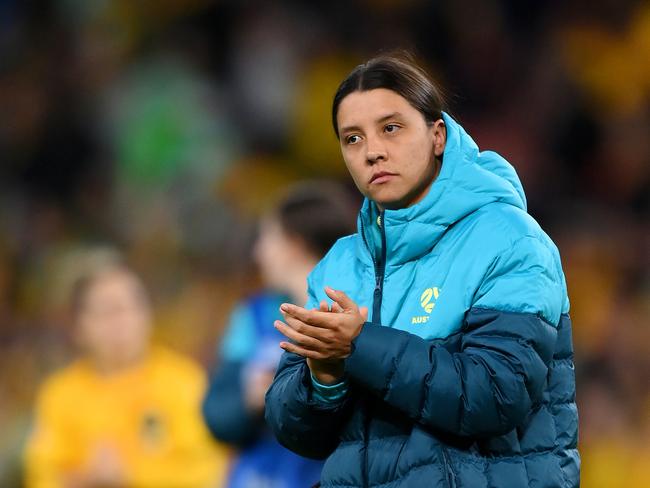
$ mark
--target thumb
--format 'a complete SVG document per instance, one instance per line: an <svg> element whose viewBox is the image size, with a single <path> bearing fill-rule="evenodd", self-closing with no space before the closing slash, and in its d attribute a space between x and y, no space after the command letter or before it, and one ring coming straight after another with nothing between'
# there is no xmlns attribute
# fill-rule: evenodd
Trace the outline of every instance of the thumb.
<svg viewBox="0 0 650 488"><path fill-rule="evenodd" d="M365 323L366 322L368 321L368 307L361 307L359 310L360 313Z"/></svg>
<svg viewBox="0 0 650 488"><path fill-rule="evenodd" d="M327 296L340 305L341 308L345 311L354 311L358 309L356 303L345 294L345 292L339 290L335 290L328 286L324 288Z"/></svg>

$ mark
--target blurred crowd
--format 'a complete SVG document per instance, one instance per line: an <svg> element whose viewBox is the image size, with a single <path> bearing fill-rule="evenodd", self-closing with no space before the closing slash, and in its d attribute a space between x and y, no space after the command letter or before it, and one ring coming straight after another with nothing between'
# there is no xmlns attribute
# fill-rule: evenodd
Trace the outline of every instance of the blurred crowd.
<svg viewBox="0 0 650 488"><path fill-rule="evenodd" d="M207 370L219 363L219 342L235 303L259 289L261 283L250 255L259 219L289 184L306 179L324 178L340 181L353 193L331 125L331 99L338 83L354 65L383 49L399 47L413 50L446 90L450 112L460 120L482 149L500 151L516 168L527 191L529 210L559 246L568 283L574 331L583 487L650 486L650 124L650 4L640 1L569 1L459 0L451 2L371 0L317 2L244 0L62 0L36 1L0 0L0 487L22 487L24 446L33 421L33 407L40 383L77 354L67 297L90 247L117 247L151 292L153 307L153 341L194 359Z"/></svg>

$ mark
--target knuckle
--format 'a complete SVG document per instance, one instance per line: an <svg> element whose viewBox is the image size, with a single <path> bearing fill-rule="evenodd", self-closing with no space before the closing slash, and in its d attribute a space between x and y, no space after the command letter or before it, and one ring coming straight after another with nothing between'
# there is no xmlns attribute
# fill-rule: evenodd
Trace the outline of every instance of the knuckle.
<svg viewBox="0 0 650 488"><path fill-rule="evenodd" d="M315 324L315 320L313 317L309 316L307 318L306 316L303 322L308 325L313 325Z"/></svg>

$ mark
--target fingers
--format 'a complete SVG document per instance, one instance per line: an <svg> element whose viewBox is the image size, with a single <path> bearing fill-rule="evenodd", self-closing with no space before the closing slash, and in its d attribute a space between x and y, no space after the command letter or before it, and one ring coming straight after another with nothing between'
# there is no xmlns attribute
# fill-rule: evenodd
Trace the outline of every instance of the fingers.
<svg viewBox="0 0 650 488"><path fill-rule="evenodd" d="M311 350L317 350L326 347L324 343L318 339L309 336L297 331L288 325L280 321L275 321L274 326L284 335L298 345Z"/></svg>
<svg viewBox="0 0 650 488"><path fill-rule="evenodd" d="M320 307L312 309L314 311L340 313L344 311L338 303L334 302L332 304L331 309L326 300L322 300L320 303Z"/></svg>
<svg viewBox="0 0 650 488"><path fill-rule="evenodd" d="M340 306L343 311L356 311L358 308L355 302L348 297L344 292L339 290L335 290L330 287L325 287L325 292L327 296Z"/></svg>
<svg viewBox="0 0 650 488"><path fill-rule="evenodd" d="M326 355L320 352L310 350L289 342L281 342L280 347L284 350L291 353L297 354L301 356L306 358L319 360L321 359L325 359L328 357Z"/></svg>
<svg viewBox="0 0 650 488"><path fill-rule="evenodd" d="M329 312L325 312L320 310L308 310L292 304L285 303L281 305L280 310L285 319L290 316L310 325L317 327L326 327L330 326L332 319L332 314Z"/></svg>
<svg viewBox="0 0 650 488"><path fill-rule="evenodd" d="M310 359L338 359L347 357L350 352L351 342L358 334L363 324L367 320L368 310L365 306L361 311L344 293L328 288L328 292L334 301L330 308L327 301L320 302L319 307L312 310L307 310L301 307L287 303L281 305L280 309L285 321L275 321L274 326L291 342L283 341L280 345L285 351L294 353ZM344 306L352 307L347 311Z"/></svg>
<svg viewBox="0 0 650 488"><path fill-rule="evenodd" d="M290 303L283 303L279 309L286 321L289 316L314 327L329 328L335 327L338 320L335 314L346 313L361 314L361 309L343 292L328 287L324 290L333 301L330 307L325 299L320 302L319 307L309 310ZM362 320L367 321L368 312L367 307L364 307L365 313Z"/></svg>
<svg viewBox="0 0 650 488"><path fill-rule="evenodd" d="M324 343L330 343L332 339L332 331L328 328L312 326L292 317L288 315L285 318L285 324L292 328L295 331L299 333L313 338Z"/></svg>

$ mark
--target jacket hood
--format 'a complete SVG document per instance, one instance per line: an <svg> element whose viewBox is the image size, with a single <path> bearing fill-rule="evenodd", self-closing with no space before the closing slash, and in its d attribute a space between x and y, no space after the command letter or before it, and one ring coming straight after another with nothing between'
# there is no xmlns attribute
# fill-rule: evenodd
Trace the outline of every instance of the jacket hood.
<svg viewBox="0 0 650 488"><path fill-rule="evenodd" d="M385 210L382 224L386 234L386 266L394 266L418 258L431 250L450 226L484 206L494 202L502 202L526 210L526 200L522 185L513 166L493 150L480 152L476 143L450 115L443 113L447 136L442 165L440 173L423 199L415 205L403 209ZM364 260L372 260L368 251L379 247L376 219L377 211L374 203L365 198L358 218L360 257Z"/></svg>

